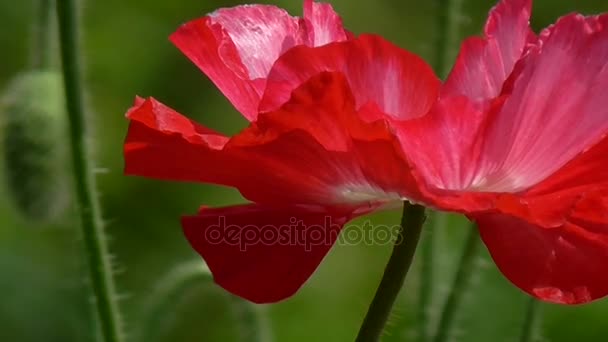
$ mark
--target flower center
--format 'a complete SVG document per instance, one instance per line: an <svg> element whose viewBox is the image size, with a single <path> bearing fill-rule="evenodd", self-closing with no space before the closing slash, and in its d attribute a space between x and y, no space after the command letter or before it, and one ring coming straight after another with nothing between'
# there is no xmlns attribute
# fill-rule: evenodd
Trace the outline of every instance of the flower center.
<svg viewBox="0 0 608 342"><path fill-rule="evenodd" d="M403 200L406 198L394 192L386 192L382 189L376 186L369 184L348 184L339 186L336 190L341 200L352 203L369 202L385 202Z"/></svg>

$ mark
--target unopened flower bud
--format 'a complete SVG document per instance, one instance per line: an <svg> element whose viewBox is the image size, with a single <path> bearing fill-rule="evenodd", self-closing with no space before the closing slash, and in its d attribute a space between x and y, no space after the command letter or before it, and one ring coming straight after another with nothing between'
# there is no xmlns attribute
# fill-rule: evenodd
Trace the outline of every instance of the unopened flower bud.
<svg viewBox="0 0 608 342"><path fill-rule="evenodd" d="M3 145L4 171L10 197L16 209L27 219L33 221L49 221L57 217L65 209L69 195L67 177L69 165L66 161L66 152L65 115L61 74L54 71L31 71L20 75L11 82L0 102L0 113Z"/></svg>

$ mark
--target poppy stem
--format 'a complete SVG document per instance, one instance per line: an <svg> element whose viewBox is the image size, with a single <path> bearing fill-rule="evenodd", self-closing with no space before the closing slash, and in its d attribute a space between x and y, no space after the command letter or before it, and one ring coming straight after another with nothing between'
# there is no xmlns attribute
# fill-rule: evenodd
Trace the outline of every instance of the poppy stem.
<svg viewBox="0 0 608 342"><path fill-rule="evenodd" d="M461 304L465 294L475 267L475 261L480 243L480 239L478 230L476 226L472 224L468 235L454 280L449 292L441 314L434 342L445 342L452 331L455 319L455 315Z"/></svg>
<svg viewBox="0 0 608 342"><path fill-rule="evenodd" d="M448 214L436 211L429 211L429 221L424 230L423 236L421 238L420 249L421 249L419 262L420 266L420 275L417 314L418 342L425 342L429 340L429 316L431 311L433 290L434 286L433 278L435 254L434 253L437 235L444 231L448 222Z"/></svg>
<svg viewBox="0 0 608 342"><path fill-rule="evenodd" d="M520 338L520 342L531 342L536 340L537 338L538 327L540 318L539 316L540 306L538 300L532 297L530 297L527 303L526 308L526 316L524 317L522 333Z"/></svg>
<svg viewBox="0 0 608 342"><path fill-rule="evenodd" d="M149 297L149 301L143 306L142 315L142 324L134 341L149 342L160 340L164 330L174 321L167 318L174 316L176 303L193 289L197 289L202 286L214 285L213 277L206 265L199 260L195 260L181 265L171 271L162 279ZM257 342L265 342L272 341L272 338L266 316L262 310L264 309L231 294L226 294L227 300L235 319L240 341Z"/></svg>
<svg viewBox="0 0 608 342"><path fill-rule="evenodd" d="M51 42L52 36L52 10L53 0L38 0L36 21L33 28L33 33L32 52L33 50L32 61L33 67L37 69L44 70L49 69L51 62L51 50L52 46Z"/></svg>
<svg viewBox="0 0 608 342"><path fill-rule="evenodd" d="M103 341L108 342L117 342L122 341L118 308L115 298L115 291L106 239L102 223L100 206L95 191L95 180L92 174L88 158L89 154L85 140L85 118L83 93L80 74L80 61L78 51L78 39L77 12L75 0L56 0L56 6L58 18L60 45L67 113L69 124L70 149L73 168L76 196L89 274L94 296L95 306Z"/></svg>
<svg viewBox="0 0 608 342"><path fill-rule="evenodd" d="M403 207L403 212L400 225L392 253L385 269L384 274L357 336L356 342L374 342L379 340L385 325L389 317L391 310L400 290L403 286L405 278L412 263L414 255L420 236L423 224L425 220L425 207L405 201Z"/></svg>

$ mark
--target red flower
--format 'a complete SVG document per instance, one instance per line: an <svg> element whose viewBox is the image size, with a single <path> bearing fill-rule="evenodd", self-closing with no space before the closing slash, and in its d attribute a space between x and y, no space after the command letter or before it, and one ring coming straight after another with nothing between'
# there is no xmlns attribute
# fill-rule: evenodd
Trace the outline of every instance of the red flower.
<svg viewBox="0 0 608 342"><path fill-rule="evenodd" d="M234 137L227 137L195 123L153 99L138 99L126 116L131 120L125 146L125 173L163 179L212 183L235 187L253 204L215 209L202 208L198 215L183 218L182 223L186 237L207 263L217 283L231 292L255 302L274 302L290 296L307 280L331 247L343 225L354 217L365 214L390 201L421 197L419 187L390 123L421 116L428 112L438 95L439 82L428 65L416 56L372 34L354 38L344 30L337 15L329 5L304 1L304 19L290 17L282 10L272 6L254 5L220 10L206 17L187 23L171 36L171 40L210 78L252 124Z"/></svg>
<svg viewBox="0 0 608 342"><path fill-rule="evenodd" d="M608 100L605 95L608 88L608 15L585 17L574 13L561 18L537 37L529 28L531 0L502 0L491 12L485 27L485 37L466 39L454 67L441 91L440 99L429 114L419 119L403 123L398 131L410 164L418 171L432 194L426 202L441 209L465 213L478 224L483 239L498 267L510 281L533 296L547 301L571 304L587 302L608 295L608 139Z"/></svg>
<svg viewBox="0 0 608 342"><path fill-rule="evenodd" d="M393 201L407 199L445 210L464 213L478 224L483 239L501 271L521 289L541 299L561 303L580 303L608 295L608 174L604 169L608 161L608 104L601 92L608 87L608 16L585 17L569 14L536 37L529 27L530 0L504 0L490 12L484 37L467 39L449 77L442 89L429 67L418 58L375 36L352 37L343 30L330 6L305 1L305 19L296 19L271 6L250 6L221 11L185 25L171 38L216 84L232 102L252 123L232 139L195 124L154 100L140 100L127 114L131 121L125 149L126 173L157 178L215 183L239 188L243 196L257 204L215 209L201 209L198 215L182 219L186 237L208 264L218 284L236 294L256 302L278 301L294 293L317 267L345 222ZM279 243L247 243L246 232L276 231ZM308 239L284 240L301 226ZM311 239L322 225L326 240Z"/></svg>

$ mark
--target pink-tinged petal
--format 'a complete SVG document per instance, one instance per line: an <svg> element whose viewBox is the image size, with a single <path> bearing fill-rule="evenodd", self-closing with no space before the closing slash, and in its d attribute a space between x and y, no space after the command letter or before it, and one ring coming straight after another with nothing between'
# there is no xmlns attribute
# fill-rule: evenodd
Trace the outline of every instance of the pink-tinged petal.
<svg viewBox="0 0 608 342"><path fill-rule="evenodd" d="M503 194L494 205L497 213L473 214L480 226L482 237L501 271L513 282L525 291L544 300L568 304L584 303L608 295L608 276L604 269L608 261L608 174L605 169L608 164L608 139L604 138L601 142L586 151L544 181L523 193L517 194Z"/></svg>
<svg viewBox="0 0 608 342"><path fill-rule="evenodd" d="M421 174L429 186L442 190L460 190L469 188L479 173L480 163L480 157L485 137L485 132L491 113L500 108L503 99L498 99L491 102L474 102L463 96L439 99L427 115L397 124L397 129L403 148L412 164Z"/></svg>
<svg viewBox="0 0 608 342"><path fill-rule="evenodd" d="M463 212L477 221L482 237L498 267L507 278L521 289L542 300L565 304L574 304L588 302L608 295L608 276L605 271L605 266L608 262L608 173L604 170L608 162L608 138L583 153L544 181L525 192L514 194L468 193L448 192L438 194L429 200L433 205L448 210Z"/></svg>
<svg viewBox="0 0 608 342"><path fill-rule="evenodd" d="M291 91L303 82L320 72L329 71L338 71L344 73L355 97L358 109L370 104L395 119L408 119L426 114L436 99L439 85L439 81L429 66L419 57L396 46L378 36L370 35L363 35L356 39L315 48L301 46L294 48L287 52L276 62L268 76L267 87L260 106L260 111L272 111L280 106L291 96Z"/></svg>
<svg viewBox="0 0 608 342"><path fill-rule="evenodd" d="M290 16L285 10L269 5L247 5L221 9L205 17L186 23L170 36L170 40L196 65L201 69L243 115L251 121L257 117L259 101L265 87L265 79L272 66L281 54L293 47L299 45L317 46L331 42L347 39L339 17L333 11L330 5L305 2L306 19Z"/></svg>
<svg viewBox="0 0 608 342"><path fill-rule="evenodd" d="M255 82L249 77L249 72L240 57L237 48L223 28L217 24L213 24L211 18L205 17L187 23L181 26L170 38L173 43L196 65L203 71L245 118L253 120L257 114L257 107L264 84L260 82Z"/></svg>
<svg viewBox="0 0 608 342"><path fill-rule="evenodd" d="M284 10L274 6L264 5L255 5L251 6L239 6L227 9L221 9L208 16L210 21L211 25L219 25L236 48L241 61L246 69L248 78L252 80L265 77L276 60L283 52L296 45L307 43L300 34L299 19L291 16Z"/></svg>
<svg viewBox="0 0 608 342"><path fill-rule="evenodd" d="M321 46L333 42L343 41L348 39L348 36L343 26L342 21L338 14L334 11L331 5L326 3L318 3L312 0L304 0L304 19L308 21L312 27L313 42L313 46Z"/></svg>
<svg viewBox="0 0 608 342"><path fill-rule="evenodd" d="M209 267L217 284L233 294L257 303L268 303L280 301L294 294L311 275L334 244L344 224L356 216L367 212L354 213L354 208L325 208L319 207L242 205L232 207L212 209L202 209L197 216L183 217L182 222L184 233L191 245L202 257Z"/></svg>
<svg viewBox="0 0 608 342"><path fill-rule="evenodd" d="M558 194L561 198L568 192L578 195L582 192L600 188L608 188L608 172L605 171L608 164L608 136L604 136L600 142L583 152L578 156L570 161L563 167L549 177L526 192L526 196L537 196L545 194L553 195Z"/></svg>
<svg viewBox="0 0 608 342"><path fill-rule="evenodd" d="M564 304L574 304L585 303L608 295L608 273L605 268L608 263L608 222L594 224L565 222L559 226L548 228L535 225L521 219L501 214L481 214L474 217L478 224L483 240L500 270L514 284L531 295L546 301Z"/></svg>
<svg viewBox="0 0 608 342"><path fill-rule="evenodd" d="M605 23L608 16L586 18L579 15L571 15L561 19L541 35L541 43L530 49L518 68L513 87L501 111L492 118L493 122L488 127L482 162L485 167L474 187L483 191L512 192L522 191L544 180L582 152L599 142L608 133L608 98L604 95L608 85L608 27Z"/></svg>
<svg viewBox="0 0 608 342"><path fill-rule="evenodd" d="M486 37L482 38L475 37L467 39L463 44L456 62L442 89L442 96L464 95L473 100L488 100L499 95L504 83L512 72L515 65L522 55L527 43L535 41L535 37L529 27L529 20L531 12L531 0L502 0L490 12L484 31Z"/></svg>
<svg viewBox="0 0 608 342"><path fill-rule="evenodd" d="M596 222L598 215L604 218L608 210L608 205L603 211L598 209L595 213L589 209L601 205L605 205L608 198L608 173L606 173L606 165L608 165L608 139L604 138L602 141L572 160L562 168L546 179L523 193L515 194L503 194L495 206L498 210L531 222L544 227L553 227L561 225L572 217L576 217L578 221L585 217L592 222ZM591 204L591 199L597 201L595 205Z"/></svg>
<svg viewBox="0 0 608 342"><path fill-rule="evenodd" d="M194 181L219 184L238 188L245 197L256 202L270 204L301 203L315 204L368 203L398 199L402 197L419 198L417 183L403 155L396 137L384 122L365 123L354 109L354 100L344 77L338 73L323 73L314 77L295 91L290 101L277 111L264 114L248 128L229 140L199 126L153 100L148 100L128 113L131 123L125 146L125 173L156 178Z"/></svg>

